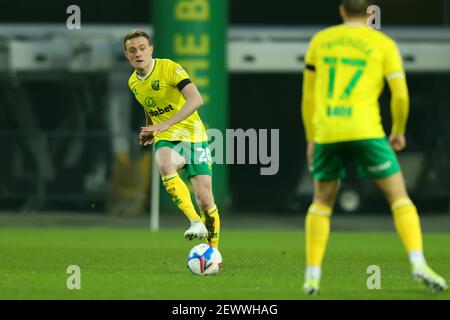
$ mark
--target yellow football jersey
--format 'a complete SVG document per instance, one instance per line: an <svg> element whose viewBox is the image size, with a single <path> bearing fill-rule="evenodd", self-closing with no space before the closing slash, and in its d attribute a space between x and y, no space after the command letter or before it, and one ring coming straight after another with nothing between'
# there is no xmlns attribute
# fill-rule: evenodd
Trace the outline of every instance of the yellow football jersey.
<svg viewBox="0 0 450 320"><path fill-rule="evenodd" d="M384 79L397 76L405 76L399 51L395 42L385 34L361 24L356 25L344 24L325 29L317 33L311 40L305 60L308 69L315 70L314 95L314 109L312 118L314 131L314 142L325 143L385 137L385 133L382 126L378 100L384 86Z"/></svg>
<svg viewBox="0 0 450 320"><path fill-rule="evenodd" d="M166 121L179 111L184 104L186 100L178 87L189 82L189 75L180 65L169 59L154 59L154 66L150 74L143 78L139 77L135 70L129 79L128 84L135 97L142 106L155 125ZM186 119L175 124L166 131L155 136L155 142L162 140L176 141L197 142L207 141L208 139L205 128L201 119L196 111Z"/></svg>

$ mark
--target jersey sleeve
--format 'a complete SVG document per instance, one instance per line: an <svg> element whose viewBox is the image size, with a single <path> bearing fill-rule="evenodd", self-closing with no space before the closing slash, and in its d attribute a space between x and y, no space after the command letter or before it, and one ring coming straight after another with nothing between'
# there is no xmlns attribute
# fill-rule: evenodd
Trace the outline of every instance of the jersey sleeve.
<svg viewBox="0 0 450 320"><path fill-rule="evenodd" d="M384 75L388 80L394 77L400 76L404 76L404 70L401 56L398 48L396 44L392 39L387 46L386 54L384 64Z"/></svg>
<svg viewBox="0 0 450 320"><path fill-rule="evenodd" d="M306 140L309 141L313 141L314 137L313 115L315 106L314 100L315 82L316 56L316 48L315 41L316 37L314 36L310 42L307 51L305 59L305 69L303 73L302 102L301 100L301 113L305 132Z"/></svg>
<svg viewBox="0 0 450 320"><path fill-rule="evenodd" d="M306 69L311 71L315 71L316 65L316 50L317 52L316 45L316 37L314 36L311 40L309 44L305 58L305 67Z"/></svg>
<svg viewBox="0 0 450 320"><path fill-rule="evenodd" d="M191 83L191 81L188 74L183 68L180 64L173 62L169 64L168 73L170 84L177 88L181 91L187 84Z"/></svg>

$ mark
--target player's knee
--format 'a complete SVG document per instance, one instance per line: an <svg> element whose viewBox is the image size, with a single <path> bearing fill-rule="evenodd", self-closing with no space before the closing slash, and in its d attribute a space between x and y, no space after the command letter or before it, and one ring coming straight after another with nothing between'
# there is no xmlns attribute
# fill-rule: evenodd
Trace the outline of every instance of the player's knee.
<svg viewBox="0 0 450 320"><path fill-rule="evenodd" d="M409 198L406 186L402 173L399 172L391 176L383 179L375 180L378 187L382 190L385 195L387 202L391 205L398 199Z"/></svg>
<svg viewBox="0 0 450 320"><path fill-rule="evenodd" d="M393 197L392 199L388 199L389 204L392 210L404 206L413 206L415 207L414 203L407 194L406 195L402 195L397 197Z"/></svg>
<svg viewBox="0 0 450 320"><path fill-rule="evenodd" d="M411 203L412 202L407 192L397 192L395 193L387 194L386 197L386 199L388 203L391 207L398 202L404 200L404 199L408 199Z"/></svg>
<svg viewBox="0 0 450 320"><path fill-rule="evenodd" d="M206 188L201 188L195 192L195 196L197 203L200 208L200 209L205 210L209 209L213 204L213 199L210 191Z"/></svg>
<svg viewBox="0 0 450 320"><path fill-rule="evenodd" d="M177 172L176 166L172 164L161 164L160 163L159 168L160 173L162 177L173 174Z"/></svg>
<svg viewBox="0 0 450 320"><path fill-rule="evenodd" d="M316 194L314 196L314 203L316 203L324 205L331 207L333 207L335 203L336 199L336 192L332 192L328 191L329 192L316 192Z"/></svg>
<svg viewBox="0 0 450 320"><path fill-rule="evenodd" d="M329 206L329 207L333 207L335 202L337 193L339 188L339 181L335 180L331 181L318 181L315 183L314 198L314 202Z"/></svg>

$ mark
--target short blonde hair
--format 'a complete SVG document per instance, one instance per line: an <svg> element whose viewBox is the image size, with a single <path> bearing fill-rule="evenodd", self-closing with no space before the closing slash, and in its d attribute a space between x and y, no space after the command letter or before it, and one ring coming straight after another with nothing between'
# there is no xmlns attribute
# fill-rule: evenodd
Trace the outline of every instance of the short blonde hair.
<svg viewBox="0 0 450 320"><path fill-rule="evenodd" d="M153 45L152 41L150 37L145 31L138 29L134 29L128 33L124 38L123 42L124 46L124 49L127 50L126 45L126 41L132 39L139 37L143 37L147 39L149 43L150 47L151 46Z"/></svg>

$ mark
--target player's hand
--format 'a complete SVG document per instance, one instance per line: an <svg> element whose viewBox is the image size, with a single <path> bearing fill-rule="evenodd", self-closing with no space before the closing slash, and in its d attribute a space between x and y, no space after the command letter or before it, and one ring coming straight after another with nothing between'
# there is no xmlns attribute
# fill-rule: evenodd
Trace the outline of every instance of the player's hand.
<svg viewBox="0 0 450 320"><path fill-rule="evenodd" d="M154 135L152 131L148 131L141 128L141 131L139 135L139 139L140 145L145 145L143 146L151 145L154 141ZM145 128L147 128L146 126Z"/></svg>
<svg viewBox="0 0 450 320"><path fill-rule="evenodd" d="M396 152L403 150L406 146L406 140L404 135L390 135L389 140L389 142L394 151L398 151Z"/></svg>
<svg viewBox="0 0 450 320"><path fill-rule="evenodd" d="M313 166L313 161L314 147L315 145L313 141L309 141L308 143L307 141L307 149L306 153L308 166L311 168L312 164Z"/></svg>
<svg viewBox="0 0 450 320"><path fill-rule="evenodd" d="M160 124L147 126L148 127L141 127L141 130L145 132L153 132L153 135L157 136L156 135L161 133L167 130L171 127L171 125L170 123L166 121L166 122Z"/></svg>

